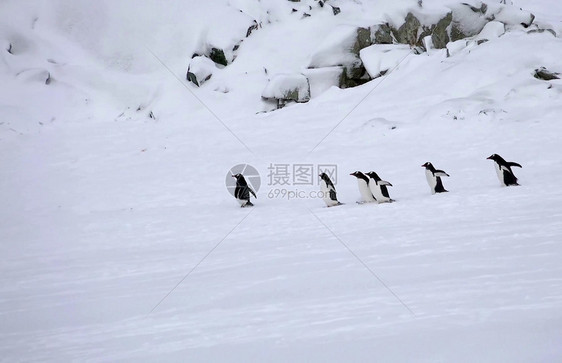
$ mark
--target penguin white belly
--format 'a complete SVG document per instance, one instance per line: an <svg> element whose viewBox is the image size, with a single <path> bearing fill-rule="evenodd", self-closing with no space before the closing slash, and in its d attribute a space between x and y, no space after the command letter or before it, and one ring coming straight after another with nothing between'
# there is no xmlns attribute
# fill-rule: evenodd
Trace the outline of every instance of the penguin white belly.
<svg viewBox="0 0 562 363"><path fill-rule="evenodd" d="M362 197L365 202L376 202L376 199L374 198L372 193L367 183L367 182L362 179L358 178L358 185L360 193Z"/></svg>
<svg viewBox="0 0 562 363"><path fill-rule="evenodd" d="M437 184L437 180L436 178L430 170L426 170L425 172L426 174L426 178L431 190L432 194L436 194L435 189Z"/></svg>
<svg viewBox="0 0 562 363"><path fill-rule="evenodd" d="M322 180L320 184L321 184L321 190L323 197L322 197L324 201L328 207L334 206L339 204L337 200L331 200L330 195L331 189L327 186L326 182Z"/></svg>
<svg viewBox="0 0 562 363"><path fill-rule="evenodd" d="M373 179L371 179L368 185L372 194L376 199L377 202L380 203L390 202L390 198L386 197L382 194L381 187L381 186L376 183Z"/></svg>
<svg viewBox="0 0 562 363"><path fill-rule="evenodd" d="M499 179L501 185L503 186L507 186L504 179L504 168L501 167L498 163L494 162L494 164L498 179Z"/></svg>

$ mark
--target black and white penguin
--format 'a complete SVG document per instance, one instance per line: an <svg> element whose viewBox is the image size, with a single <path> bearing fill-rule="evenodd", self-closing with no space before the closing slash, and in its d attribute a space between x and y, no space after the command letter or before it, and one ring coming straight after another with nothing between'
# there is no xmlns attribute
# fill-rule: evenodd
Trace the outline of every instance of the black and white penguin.
<svg viewBox="0 0 562 363"><path fill-rule="evenodd" d="M449 177L449 174L442 170L438 170L434 168L434 166L429 162L427 162L421 166L426 168L426 175L427 181L430 187L432 194L440 193L444 192L448 192L444 187L442 182L441 177Z"/></svg>
<svg viewBox="0 0 562 363"><path fill-rule="evenodd" d="M320 184L324 202L326 203L327 207L342 205L337 199L335 186L334 185L329 177L326 173L322 173L319 175L321 179Z"/></svg>
<svg viewBox="0 0 562 363"><path fill-rule="evenodd" d="M356 172L349 174L356 177L357 178L358 186L361 195L363 199L363 203L368 202L366 203L376 202L376 199L370 189L368 183L369 185L369 178L365 174L360 171L356 171Z"/></svg>
<svg viewBox="0 0 562 363"><path fill-rule="evenodd" d="M257 199L255 192L249 187L243 175L239 173L231 176L236 178L236 186L235 190L234 195L242 207L253 206L250 200L250 193Z"/></svg>
<svg viewBox="0 0 562 363"><path fill-rule="evenodd" d="M368 185L371 192L373 196L374 196L378 203L389 203L395 201L390 198L387 186L393 186L390 182L382 180L377 174L376 172L372 171L365 174L369 177L369 181Z"/></svg>
<svg viewBox="0 0 562 363"><path fill-rule="evenodd" d="M502 157L497 154L494 154L486 158L495 161L495 167L498 178L500 181L501 185L505 186L509 186L513 185L515 186L519 185L517 181L518 181L510 167L516 167L523 168L520 164L513 162L509 162L505 161Z"/></svg>

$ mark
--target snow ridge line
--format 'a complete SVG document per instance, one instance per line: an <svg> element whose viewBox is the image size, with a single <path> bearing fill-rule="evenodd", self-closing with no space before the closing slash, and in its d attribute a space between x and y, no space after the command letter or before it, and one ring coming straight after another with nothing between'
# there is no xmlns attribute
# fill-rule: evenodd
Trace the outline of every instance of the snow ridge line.
<svg viewBox="0 0 562 363"><path fill-rule="evenodd" d="M145 44L142 44L145 48L165 69L191 94L206 110L222 125L233 137L237 139L240 144L245 147L253 156L254 152L234 133L216 113L200 98L182 81L165 63Z"/></svg>
<svg viewBox="0 0 562 363"><path fill-rule="evenodd" d="M381 283L384 288L392 294L401 305L409 311L414 318L416 318L416 315L412 309L391 289L371 268L350 248L336 233L315 214L311 209L307 208L312 215L334 236L360 264L373 276Z"/></svg>
<svg viewBox="0 0 562 363"><path fill-rule="evenodd" d="M208 258L228 237L239 225L241 225L244 220L252 213L254 209L250 209L250 210L230 231L210 250L207 254L203 256L199 262L190 270L187 273L165 296L151 309L147 316L154 312L163 301L184 281Z"/></svg>

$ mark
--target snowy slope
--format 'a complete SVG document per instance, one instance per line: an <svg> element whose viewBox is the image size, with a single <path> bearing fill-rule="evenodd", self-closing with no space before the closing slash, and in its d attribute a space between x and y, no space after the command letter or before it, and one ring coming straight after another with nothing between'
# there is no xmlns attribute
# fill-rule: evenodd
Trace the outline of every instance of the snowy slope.
<svg viewBox="0 0 562 363"><path fill-rule="evenodd" d="M104 1L3 2L0 6L0 82L0 165L0 255L0 361L285 361L554 362L562 355L561 180L562 80L544 81L532 77L536 67L562 72L562 6L548 1L512 1L537 16L536 23L551 26L559 36L514 29L484 44L463 48L448 58L444 49L406 57L389 75L346 90L333 87L303 103L265 114L261 94L273 74L303 72L315 48L329 31L341 25L365 26L404 15L417 1L384 2L332 1L343 11L336 17L328 7L303 18L307 2L204 1L176 2L163 7L160 2ZM262 23L262 27L241 43L235 60L198 89L184 80L189 60L204 36L220 36L227 26L208 29L213 21L226 23L233 7ZM268 198L275 186L267 185L270 164L337 164L337 193L344 206L326 209L320 198ZM246 162L259 169L263 182L253 209L241 209L224 186L224 178L231 166ZM396 203L381 205L356 205L359 195L354 177L347 175L355 170L374 171L394 185L389 190ZM514 170L522 186L502 189L487 155L497 153L524 166ZM450 193L431 196L421 164L428 161L452 175L443 182ZM291 186L284 189L309 193L319 186Z"/></svg>

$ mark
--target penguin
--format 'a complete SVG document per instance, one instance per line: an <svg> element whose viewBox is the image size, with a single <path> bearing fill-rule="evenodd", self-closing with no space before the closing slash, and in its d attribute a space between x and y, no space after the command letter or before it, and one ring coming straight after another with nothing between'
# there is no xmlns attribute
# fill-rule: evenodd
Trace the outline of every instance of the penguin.
<svg viewBox="0 0 562 363"><path fill-rule="evenodd" d="M323 172L319 175L321 179L320 184L324 202L326 203L327 207L342 205L337 199L336 194L336 190L334 185L327 174Z"/></svg>
<svg viewBox="0 0 562 363"><path fill-rule="evenodd" d="M381 180L381 179L374 170L370 172L365 174L369 177L369 181L368 185L371 192L379 204L380 203L389 203L395 201L390 198L387 186L392 186L392 184L387 181Z"/></svg>
<svg viewBox="0 0 562 363"><path fill-rule="evenodd" d="M433 194L445 192L449 192L444 188L441 177L449 177L449 174L442 170L436 170L430 162L427 162L421 166L426 168L426 177L432 193Z"/></svg>
<svg viewBox="0 0 562 363"><path fill-rule="evenodd" d="M356 177L357 179L359 190L363 199L362 203L368 202L366 203L376 202L376 199L369 188L369 178L365 174L360 171L356 171L356 172L349 174Z"/></svg>
<svg viewBox="0 0 562 363"><path fill-rule="evenodd" d="M518 180L515 176L511 168L512 167L516 167L523 168L520 164L513 162L509 162L505 161L502 157L497 154L494 154L486 158L495 161L495 167L498 178L502 186L518 186Z"/></svg>
<svg viewBox="0 0 562 363"><path fill-rule="evenodd" d="M236 186L235 190L234 195L240 204L242 208L249 206L253 206L250 200L250 193L257 199L255 192L249 187L243 175L239 173L231 176L236 178Z"/></svg>

